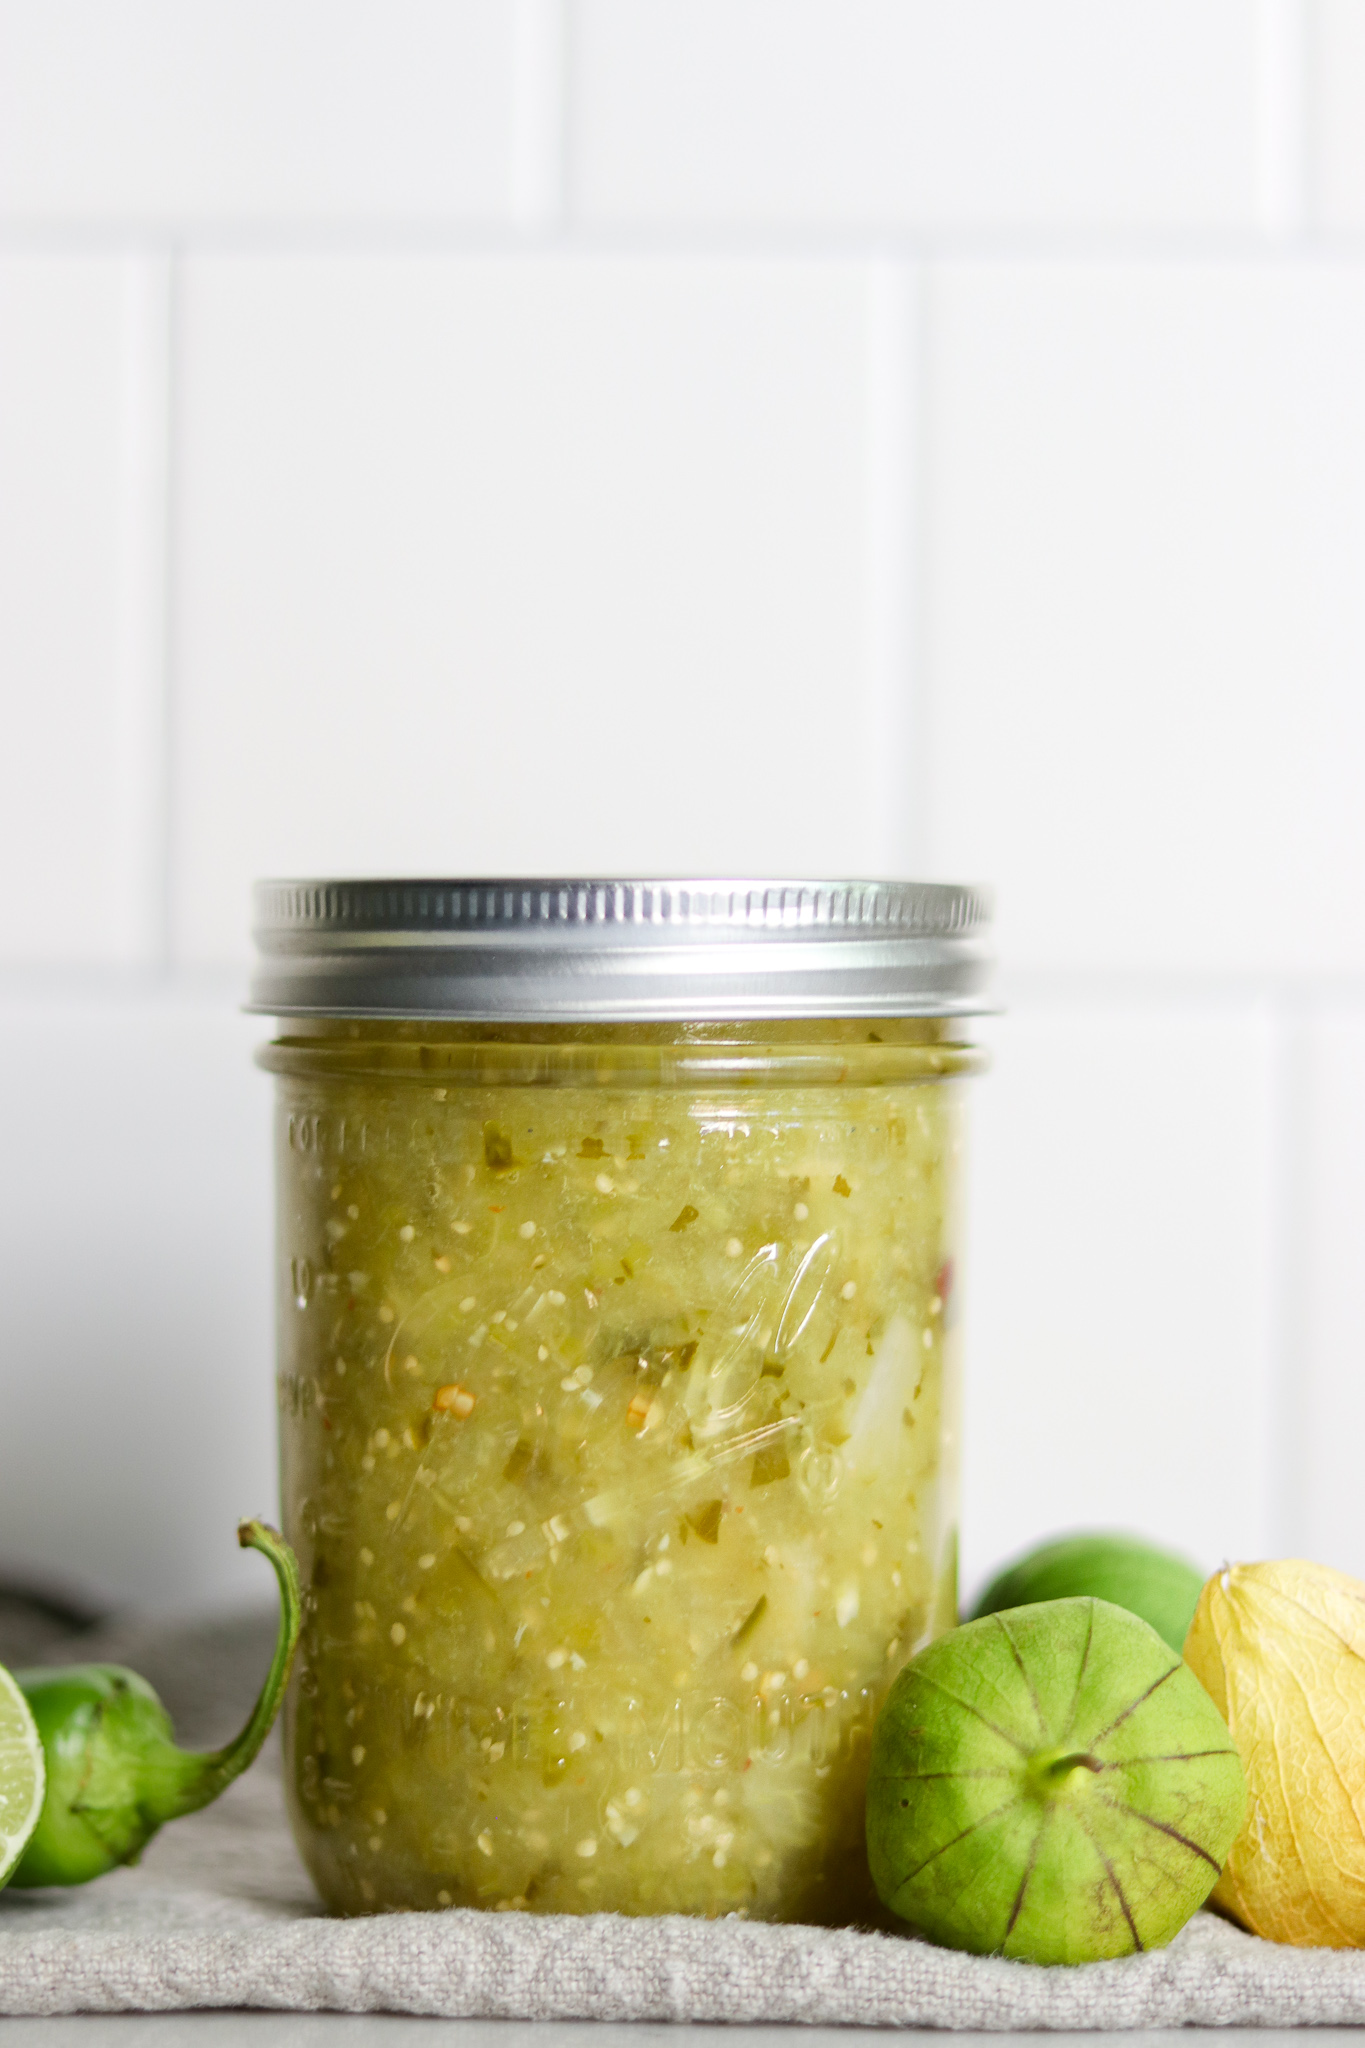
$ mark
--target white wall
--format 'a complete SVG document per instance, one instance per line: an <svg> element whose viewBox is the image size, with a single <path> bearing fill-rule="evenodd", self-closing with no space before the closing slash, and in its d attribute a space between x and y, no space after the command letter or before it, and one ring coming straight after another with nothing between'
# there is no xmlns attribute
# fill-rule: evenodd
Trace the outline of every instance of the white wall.
<svg viewBox="0 0 1365 2048"><path fill-rule="evenodd" d="M1365 0L0 0L0 857L0 1046L5 1142L0 1554L154 1605L241 1592L232 1519L273 1497L267 1095L241 1018L249 879L270 872L559 870L917 872L996 883L1007 1012L978 1101L965 1543L967 1579L1034 1536L1079 1519L1144 1527L1202 1558L1299 1549L1365 1573L1365 1507L1356 1476L1365 1400L1365 366Z"/></svg>

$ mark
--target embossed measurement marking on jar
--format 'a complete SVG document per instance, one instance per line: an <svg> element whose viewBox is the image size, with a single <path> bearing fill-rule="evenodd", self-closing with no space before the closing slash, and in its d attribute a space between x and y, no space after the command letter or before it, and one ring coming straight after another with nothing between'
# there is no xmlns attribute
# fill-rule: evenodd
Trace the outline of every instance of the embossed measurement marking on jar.
<svg viewBox="0 0 1365 2048"><path fill-rule="evenodd" d="M870 1688L799 1693L783 1688L739 1700L691 1688L659 1708L627 1695L618 1704L607 1730L595 1724L596 1703L573 1695L520 1698L502 1709L487 1702L422 1691L407 1697L393 1689L371 1688L365 1694L367 1709L406 1727L408 1740L463 1758L471 1766L528 1767L540 1772L569 1770L582 1750L606 1747L614 1764L644 1774L743 1771L753 1763L808 1762L816 1771L827 1767L840 1755L868 1742L881 1695Z"/></svg>
<svg viewBox="0 0 1365 2048"><path fill-rule="evenodd" d="M292 1111L286 1118L286 1140L289 1150L297 1155L336 1158L360 1158L386 1148L391 1137L386 1126L376 1131L368 1119L332 1117L321 1111Z"/></svg>

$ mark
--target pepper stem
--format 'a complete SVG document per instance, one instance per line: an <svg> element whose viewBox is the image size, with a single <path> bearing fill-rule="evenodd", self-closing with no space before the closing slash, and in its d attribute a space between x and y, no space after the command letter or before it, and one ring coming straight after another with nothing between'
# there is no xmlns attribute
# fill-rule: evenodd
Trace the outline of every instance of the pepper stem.
<svg viewBox="0 0 1365 2048"><path fill-rule="evenodd" d="M196 1811L209 1804L252 1763L262 1747L280 1708L300 1631L302 1606L297 1562L289 1545L272 1526L255 1519L241 1522L237 1534L241 1546L256 1549L269 1559L278 1581L281 1602L277 1638L271 1666L250 1717L236 1737L218 1751L200 1753L175 1750L176 1766L154 1800L157 1825Z"/></svg>

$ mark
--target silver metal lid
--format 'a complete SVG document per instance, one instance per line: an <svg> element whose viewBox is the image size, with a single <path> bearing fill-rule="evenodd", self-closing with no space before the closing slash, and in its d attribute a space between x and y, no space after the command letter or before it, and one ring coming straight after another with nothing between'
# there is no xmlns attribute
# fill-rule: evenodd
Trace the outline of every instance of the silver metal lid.
<svg viewBox="0 0 1365 2048"><path fill-rule="evenodd" d="M277 1016L367 1016L519 1021L699 1021L828 1016L954 1016L984 1011L986 897L973 887L891 881L538 879L264 881L255 887L256 966L248 1009Z"/></svg>

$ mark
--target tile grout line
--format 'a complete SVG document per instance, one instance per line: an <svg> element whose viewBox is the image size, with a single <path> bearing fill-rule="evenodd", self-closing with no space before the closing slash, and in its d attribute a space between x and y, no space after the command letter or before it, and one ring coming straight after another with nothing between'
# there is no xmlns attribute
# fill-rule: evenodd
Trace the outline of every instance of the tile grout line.
<svg viewBox="0 0 1365 2048"><path fill-rule="evenodd" d="M997 971L996 991L1004 1006L1038 1007L1101 1006L1113 1008L1163 1006L1228 1006L1245 1009L1266 1002L1365 1001L1365 973L1357 969L1329 970L1120 967L1108 965L1019 967L1006 964Z"/></svg>
<svg viewBox="0 0 1365 2048"><path fill-rule="evenodd" d="M1306 0L1255 0L1257 182L1261 227L1276 249L1301 245L1307 234L1310 220L1309 137L1309 79Z"/></svg>
<svg viewBox="0 0 1365 2048"><path fill-rule="evenodd" d="M924 782L915 655L917 429L919 279L911 269L892 258L871 263L866 276L865 437L865 690L862 741L871 800L865 825L865 863L871 872L912 876L926 861Z"/></svg>
<svg viewBox="0 0 1365 2048"><path fill-rule="evenodd" d="M414 255L449 259L536 255L549 239L571 257L631 260L736 260L864 265L881 257L910 265L938 261L1027 266L1122 264L1151 268L1243 265L1308 269L1365 264L1365 229L1289 230L1282 218L1302 171L1289 175L1282 157L1272 178L1270 149L1257 148L1265 165L1261 206L1280 208L1281 226L1133 229L1117 221L1102 227L880 224L858 220L827 227L769 221L598 223L574 217L569 170L571 113L555 101L555 37L551 27L542 57L529 30L508 174L519 200L506 219L395 218L380 222L351 218L185 220L171 217L0 219L0 253L121 253L132 243L183 247L211 256ZM525 0L535 21L544 0Z"/></svg>
<svg viewBox="0 0 1365 2048"><path fill-rule="evenodd" d="M931 878L937 874L933 772L934 700L930 654L931 522L934 475L931 458L931 416L934 392L932 346L936 268L927 257L916 267L916 283L912 397L913 465L911 476L911 555L906 572L911 606L909 659L915 756L911 762L911 796L916 809L913 850L920 873Z"/></svg>
<svg viewBox="0 0 1365 2048"><path fill-rule="evenodd" d="M121 266L119 503L117 513L117 612L115 741L110 773L115 795L114 908L116 949L123 959L160 967L167 958L166 860L168 824L167 677L167 558L169 542L169 417L171 266L166 252L144 250L125 253Z"/></svg>
<svg viewBox="0 0 1365 2048"><path fill-rule="evenodd" d="M163 701L164 809L162 900L165 974L170 977L178 967L175 883L179 812L176 760L179 683L179 629L181 593L180 500L182 415L184 252L173 244L168 253L168 340L165 403L167 450L165 477L165 588L162 621L165 680Z"/></svg>
<svg viewBox="0 0 1365 2048"><path fill-rule="evenodd" d="M513 70L509 192L512 221L522 235L556 236L563 228L568 202L567 152L568 130L566 50L567 31L562 0L513 0Z"/></svg>
<svg viewBox="0 0 1365 2048"><path fill-rule="evenodd" d="M1268 1003L1271 1039L1270 1076L1269 1188L1267 1210L1266 1308L1269 1403L1267 1534L1272 1555L1303 1555L1309 1535L1310 1418L1307 1392L1312 1383L1311 1362L1304 1354L1312 1335L1308 1320L1311 1203L1309 1058L1311 1007L1301 996L1282 992Z"/></svg>

